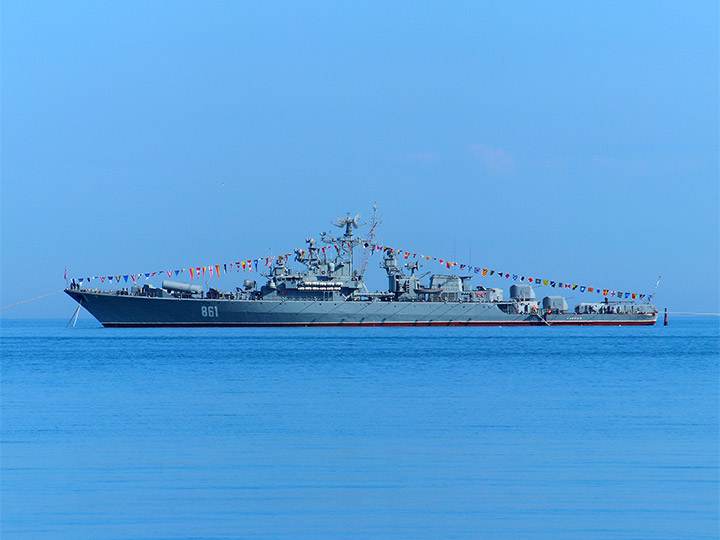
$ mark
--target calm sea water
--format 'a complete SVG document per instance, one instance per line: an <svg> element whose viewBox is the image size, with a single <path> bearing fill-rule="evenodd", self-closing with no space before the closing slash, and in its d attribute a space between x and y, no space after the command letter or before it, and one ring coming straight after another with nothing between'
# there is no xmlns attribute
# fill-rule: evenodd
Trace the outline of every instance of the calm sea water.
<svg viewBox="0 0 720 540"><path fill-rule="evenodd" d="M66 330L64 321L2 322L2 539L341 538L716 539L719 533L718 320L676 316L669 327L555 328L105 329L91 325Z"/></svg>

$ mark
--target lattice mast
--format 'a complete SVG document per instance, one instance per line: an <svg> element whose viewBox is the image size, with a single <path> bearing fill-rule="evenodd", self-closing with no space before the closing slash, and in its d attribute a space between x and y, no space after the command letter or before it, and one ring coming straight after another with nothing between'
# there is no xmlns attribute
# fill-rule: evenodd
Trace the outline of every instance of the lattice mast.
<svg viewBox="0 0 720 540"><path fill-rule="evenodd" d="M370 228L366 237L364 243L369 245L364 249L360 272L360 277L363 277L368 265L370 256L372 253L376 229L380 225L382 217L377 214L378 207L376 202L373 206L373 213L371 217Z"/></svg>

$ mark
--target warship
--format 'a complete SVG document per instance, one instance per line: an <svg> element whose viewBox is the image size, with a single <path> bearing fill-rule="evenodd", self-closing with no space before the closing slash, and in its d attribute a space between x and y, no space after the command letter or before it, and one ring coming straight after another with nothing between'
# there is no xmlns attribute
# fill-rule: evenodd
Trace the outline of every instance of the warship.
<svg viewBox="0 0 720 540"><path fill-rule="evenodd" d="M360 227L359 216L348 216L332 223L345 231L337 237L322 232L320 245L314 238L306 238L307 249L294 251L294 261L305 267L303 271L291 271L292 254L276 257L263 276L268 281L259 287L255 280L245 279L243 285L230 292L177 281L163 281L161 287L145 284L109 291L86 288L74 280L64 291L106 327L343 326L469 326L654 325L659 311L651 302L611 301L606 298L602 302L581 303L570 310L566 298L554 295L537 298L533 285L525 283L513 284L506 300L502 289L471 285L472 275L418 273L421 265L415 259L401 265L394 250L383 249L381 267L387 273L388 287L385 291L370 292L364 282L367 256L359 268L354 268L354 249L365 249L366 253L376 247L372 242L376 220L366 238L353 232Z"/></svg>

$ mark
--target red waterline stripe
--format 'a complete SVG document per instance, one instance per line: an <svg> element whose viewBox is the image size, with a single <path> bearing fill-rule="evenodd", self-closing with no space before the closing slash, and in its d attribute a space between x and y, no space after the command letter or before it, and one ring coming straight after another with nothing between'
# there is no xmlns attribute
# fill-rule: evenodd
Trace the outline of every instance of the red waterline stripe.
<svg viewBox="0 0 720 540"><path fill-rule="evenodd" d="M480 321L459 321L455 322L378 322L357 323L353 322L343 323L101 323L106 327L132 327L136 328L143 327L339 327L343 326L358 327L362 326L373 327L391 326L396 327L426 327L430 326L437 327L460 326L547 326L543 321L520 322ZM643 325L650 326L656 324L655 320L647 321L556 321L550 322L549 326L561 325L566 326L639 326Z"/></svg>

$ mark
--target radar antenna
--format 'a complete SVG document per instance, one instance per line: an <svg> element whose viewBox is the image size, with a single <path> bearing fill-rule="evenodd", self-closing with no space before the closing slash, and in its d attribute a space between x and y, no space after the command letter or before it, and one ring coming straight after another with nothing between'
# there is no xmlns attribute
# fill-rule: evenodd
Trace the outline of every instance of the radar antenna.
<svg viewBox="0 0 720 540"><path fill-rule="evenodd" d="M375 237L375 232L377 227L381 222L381 216L376 215L378 209L376 201L373 206L373 213L371 217L371 227L365 239L364 243L368 245L364 250L363 254L363 258L360 270L360 276L363 277L368 265L370 256L374 248L372 244Z"/></svg>
<svg viewBox="0 0 720 540"><path fill-rule="evenodd" d="M343 218L339 218L330 224L340 228L345 227L346 231L345 232L345 237L353 237L352 229L358 229L361 225L359 221L362 214L358 214L352 217L348 211L347 217Z"/></svg>

